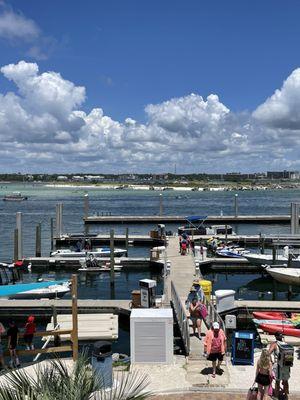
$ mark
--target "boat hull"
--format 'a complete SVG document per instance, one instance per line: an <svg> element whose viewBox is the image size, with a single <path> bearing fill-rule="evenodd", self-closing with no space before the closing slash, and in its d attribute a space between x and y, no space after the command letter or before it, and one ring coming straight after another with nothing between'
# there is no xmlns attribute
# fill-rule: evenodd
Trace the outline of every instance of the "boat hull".
<svg viewBox="0 0 300 400"><path fill-rule="evenodd" d="M70 288L62 288L55 291L51 290L42 292L37 290L35 290L24 292L17 293L13 295L9 296L9 299L36 299L36 300L44 298L50 299L61 298L66 294L70 292Z"/></svg>
<svg viewBox="0 0 300 400"><path fill-rule="evenodd" d="M291 268L275 268L267 267L266 270L272 277L274 279L277 281L290 285L300 286L300 271L299 269Z"/></svg>

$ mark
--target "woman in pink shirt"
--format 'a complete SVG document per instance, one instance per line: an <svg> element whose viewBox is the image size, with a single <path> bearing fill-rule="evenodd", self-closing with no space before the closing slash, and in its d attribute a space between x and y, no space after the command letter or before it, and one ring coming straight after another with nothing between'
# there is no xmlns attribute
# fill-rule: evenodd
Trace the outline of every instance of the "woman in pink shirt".
<svg viewBox="0 0 300 400"><path fill-rule="evenodd" d="M207 355L207 360L212 361L212 366L213 370L212 377L215 378L216 374L216 370L219 369L225 353L226 351L226 337L224 331L220 327L218 322L214 322L211 329L208 331L204 340L204 350ZM218 359L218 364L216 363Z"/></svg>

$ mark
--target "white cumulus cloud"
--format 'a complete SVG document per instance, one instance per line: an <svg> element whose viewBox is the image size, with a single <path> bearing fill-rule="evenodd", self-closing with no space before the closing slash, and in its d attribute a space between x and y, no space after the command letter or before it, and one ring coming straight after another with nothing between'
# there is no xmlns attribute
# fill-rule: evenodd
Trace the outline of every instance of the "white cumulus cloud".
<svg viewBox="0 0 300 400"><path fill-rule="evenodd" d="M4 9L0 15L0 37L6 39L13 40L32 41L38 38L40 34L40 30L36 23L32 20L27 18L23 15L19 13L15 13L14 11Z"/></svg>
<svg viewBox="0 0 300 400"><path fill-rule="evenodd" d="M300 143L300 135L296 128L298 119L298 101L300 89L298 86L299 70L294 71L279 90L254 111L252 115L247 112L237 114L229 110L214 93L205 98L197 94L193 94L146 106L146 123L140 123L129 116L123 121L117 121L105 114L100 106L87 112L82 110L86 95L85 88L76 85L56 72L40 72L37 64L20 61L19 63L6 65L0 69L3 76L14 83L15 91L0 94L0 166L9 170L60 172L96 171L111 172L129 171L144 172L159 172L169 170L175 162L181 172L197 171L262 170L271 168L300 167L298 160L298 150Z"/></svg>

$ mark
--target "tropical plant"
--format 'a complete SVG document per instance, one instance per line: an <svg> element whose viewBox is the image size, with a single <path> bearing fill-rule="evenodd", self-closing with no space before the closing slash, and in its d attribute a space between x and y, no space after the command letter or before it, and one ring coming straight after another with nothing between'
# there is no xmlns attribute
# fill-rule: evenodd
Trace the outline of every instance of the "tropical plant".
<svg viewBox="0 0 300 400"><path fill-rule="evenodd" d="M79 356L78 360L73 367L68 367L65 361L59 359L55 359L39 364L34 370L34 374L29 374L25 368L11 371L2 377L0 388L0 400L144 400L150 396L150 392L145 391L148 383L148 376L134 372L124 372L114 375L114 381L118 383L110 390L105 390L101 376L94 372L89 363L87 356L83 354Z"/></svg>

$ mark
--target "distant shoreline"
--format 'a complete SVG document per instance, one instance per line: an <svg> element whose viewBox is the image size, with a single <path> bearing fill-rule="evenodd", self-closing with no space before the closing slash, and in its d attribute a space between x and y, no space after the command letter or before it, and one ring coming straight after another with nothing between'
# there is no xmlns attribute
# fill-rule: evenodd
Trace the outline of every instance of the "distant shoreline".
<svg viewBox="0 0 300 400"><path fill-rule="evenodd" d="M232 186L228 185L220 186L205 186L201 187L189 186L174 186L170 185L166 186L138 185L130 184L132 185L112 184L89 184L81 185L83 184L59 183L48 183L43 185L43 186L51 188L62 188L90 190L104 189L105 190L135 190L164 191L180 191L184 192L193 191L238 191L273 190L296 189L300 188L297 186L288 186L288 187L279 185L269 186L270 185Z"/></svg>

